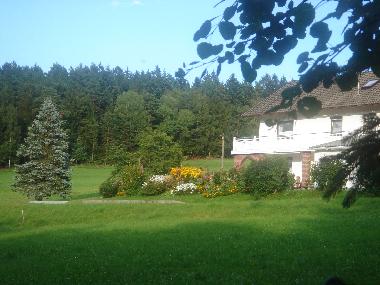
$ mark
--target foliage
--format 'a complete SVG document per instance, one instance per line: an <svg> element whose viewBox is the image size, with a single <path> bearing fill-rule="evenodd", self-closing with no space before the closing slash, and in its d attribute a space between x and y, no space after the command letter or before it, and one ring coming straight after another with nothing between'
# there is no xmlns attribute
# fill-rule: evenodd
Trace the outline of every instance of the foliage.
<svg viewBox="0 0 380 285"><path fill-rule="evenodd" d="M257 195L266 195L283 191L292 187L292 176L289 171L287 161L284 157L273 156L269 156L261 160L253 161L242 170L241 179L242 186L243 191L249 193Z"/></svg>
<svg viewBox="0 0 380 285"><path fill-rule="evenodd" d="M140 193L143 195L158 195L163 193L173 186L173 182L170 176L160 175L152 175L147 181L143 183Z"/></svg>
<svg viewBox="0 0 380 285"><path fill-rule="evenodd" d="M15 63L5 63L0 68L0 167L7 166L9 161L13 165L17 162L16 151L26 137L28 127L32 122L44 97L49 96L53 98L65 123L64 128L68 135L69 153L75 163L94 163L123 164L132 162L130 155L138 150L138 134L149 128L161 130L170 136L180 145L184 155L191 157L215 156L220 154L221 146L221 134L225 133L225 152L229 153L232 147L232 137L237 136L251 136L257 133L258 125L257 120L240 116L252 106L265 90L237 80L233 75L225 83L220 81L214 73L199 79L190 87L181 80L163 72L158 68L152 71L131 73L118 67L111 69L101 65L79 66L68 69L56 64L45 74L38 66L20 66ZM266 86L274 85L267 82Z"/></svg>
<svg viewBox="0 0 380 285"><path fill-rule="evenodd" d="M119 193L118 188L115 182L112 178L110 178L105 181L99 186L99 192L102 196L104 198L110 198L115 196Z"/></svg>
<svg viewBox="0 0 380 285"><path fill-rule="evenodd" d="M201 192L202 196L208 198L214 198L220 196L225 196L233 194L239 192L240 180L240 174L233 169L229 171L220 171L215 173L208 178L205 179L203 183L199 187L199 192Z"/></svg>
<svg viewBox="0 0 380 285"><path fill-rule="evenodd" d="M328 156L321 158L319 162L313 165L311 169L311 174L312 182L316 184L316 188L322 191L324 191L330 187L329 185L333 180L334 178L344 167L343 163L334 156ZM345 185L346 179L342 183L341 188Z"/></svg>
<svg viewBox="0 0 380 285"><path fill-rule="evenodd" d="M154 130L145 132L140 135L139 144L139 151L138 153L145 171L151 173L160 174L167 173L172 166L176 166L181 164L182 158L182 151L180 147L177 143L173 142L172 138L161 131L157 130Z"/></svg>
<svg viewBox="0 0 380 285"><path fill-rule="evenodd" d="M201 61L192 63L187 69L187 73L194 68L213 63L217 64L217 74L219 74L224 63L240 62L242 75L246 81L252 82L256 79L257 71L261 66L270 65L280 65L287 54L297 46L299 40L304 39L307 33L313 38L317 39L315 47L311 50L302 52L297 58L297 62L300 66L298 71L301 75L298 86L305 92L310 92L321 83L326 87L330 87L335 80L342 90L349 90L357 85L358 73L370 68L380 78L380 36L379 32L380 22L380 2L363 0L353 1L316 1L308 0L296 2L292 0L275 0L257 1L235 0L221 0L216 6L222 4L226 7L221 15L205 21L194 35L194 41L203 40L198 44L197 51ZM305 108L299 107L299 111L308 115L314 114L321 109L316 100L301 100L301 105L305 104ZM336 42L330 41L332 33L330 26L334 20L345 22L340 41ZM346 48L350 49L352 53L351 58L342 66L338 66L336 58ZM223 43L211 44L209 38L217 30L223 39ZM291 97L284 98L282 105L300 95L294 92ZM317 8L322 15L316 21L316 12ZM329 9L320 7L330 5ZM316 110L308 112L311 108Z"/></svg>
<svg viewBox="0 0 380 285"><path fill-rule="evenodd" d="M371 114L363 116L364 123L363 126L345 138L346 144L349 144L349 147L336 157L344 162L344 167L336 174L326 190L325 197L329 199L330 197L334 196L346 179L351 176L354 184L343 201L343 207L348 208L355 202L358 193L365 192L380 196L380 161L379 157L380 149L380 118L374 114Z"/></svg>
<svg viewBox="0 0 380 285"><path fill-rule="evenodd" d="M18 155L22 163L16 166L16 172L14 190L25 194L30 198L38 200L49 197L55 193L65 198L70 195L71 190L69 160L67 138L62 126L62 122L59 114L55 106L50 98L45 98L35 119L30 127L24 144L19 147Z"/></svg>
<svg viewBox="0 0 380 285"><path fill-rule="evenodd" d="M149 125L150 118L148 113L145 109L144 102L144 96L134 91L129 91L123 93L117 97L116 103L113 111L107 114L105 121L107 125L107 137L109 145L123 145L124 151L134 151L137 149L138 139L138 134L144 131Z"/></svg>
<svg viewBox="0 0 380 285"><path fill-rule="evenodd" d="M261 90L260 95L263 97L267 97L282 87L286 85L287 82L285 76L280 79L274 73L272 76L268 74L265 74L261 79L256 82L255 87Z"/></svg>
<svg viewBox="0 0 380 285"><path fill-rule="evenodd" d="M129 164L121 167L115 171L112 175L111 179L114 181L117 186L117 192L123 192L127 195L134 195L138 194L141 189L142 185L145 180L145 176L141 167L137 165L133 164Z"/></svg>

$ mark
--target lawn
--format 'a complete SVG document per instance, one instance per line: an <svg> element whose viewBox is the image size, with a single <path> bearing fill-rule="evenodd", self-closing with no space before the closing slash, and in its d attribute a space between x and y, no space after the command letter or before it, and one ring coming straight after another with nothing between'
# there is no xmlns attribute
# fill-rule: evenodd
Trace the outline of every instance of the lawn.
<svg viewBox="0 0 380 285"><path fill-rule="evenodd" d="M113 170L108 167L76 167L73 171L73 201L65 205L32 205L22 196L9 190L13 172L0 169L0 284L256 284L321 284L328 276L339 275L349 284L380 284L380 198L361 198L350 210L341 209L341 196L328 203L320 199L319 193L307 192L289 192L257 201L247 195L236 195L212 199L197 197L175 197L187 203L182 205L142 204L120 205L82 205L82 199L98 197L97 187ZM21 214L22 209L25 217L24 223Z"/></svg>
<svg viewBox="0 0 380 285"><path fill-rule="evenodd" d="M217 171L221 169L221 159L211 158L213 159L201 159L187 160L183 162L183 166L189 166L200 167L209 171ZM224 169L227 170L231 169L233 166L233 159L224 159Z"/></svg>

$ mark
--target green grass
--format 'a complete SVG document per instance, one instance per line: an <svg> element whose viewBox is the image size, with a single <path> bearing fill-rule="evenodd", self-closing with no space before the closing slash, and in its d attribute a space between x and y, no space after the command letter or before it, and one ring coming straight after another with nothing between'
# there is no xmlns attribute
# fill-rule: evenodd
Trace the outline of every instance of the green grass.
<svg viewBox="0 0 380 285"><path fill-rule="evenodd" d="M187 160L183 162L183 166L189 166L198 167L209 170L210 171L217 171L221 169L221 160L220 158L218 159L201 159ZM227 170L233 168L233 159L224 159L224 169Z"/></svg>
<svg viewBox="0 0 380 285"><path fill-rule="evenodd" d="M9 190L13 172L0 169L0 284L258 284L321 284L329 276L338 275L350 284L379 284L380 278L380 224L380 198L360 198L353 208L346 210L341 208L341 195L328 203L320 199L319 193L307 192L288 192L257 201L246 195L237 195L207 200L199 196L175 198L187 202L183 205L81 205L81 198L97 197L97 187L111 172L112 168L78 167L73 169L73 202L65 205L32 205L22 196ZM25 217L24 223L20 215L23 209Z"/></svg>

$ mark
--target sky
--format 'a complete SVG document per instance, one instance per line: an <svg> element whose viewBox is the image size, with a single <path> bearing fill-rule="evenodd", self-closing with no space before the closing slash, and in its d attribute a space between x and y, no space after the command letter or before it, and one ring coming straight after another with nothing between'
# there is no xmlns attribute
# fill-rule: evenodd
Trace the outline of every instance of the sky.
<svg viewBox="0 0 380 285"><path fill-rule="evenodd" d="M224 7L212 8L218 1L192 0L32 0L0 0L0 65L13 61L20 65L39 65L46 73L55 62L68 68L77 66L81 63L87 65L94 63L112 68L116 66L132 71L153 70L156 65L172 75L184 63L188 63L199 59L196 52L196 44L192 39L194 33L204 21L222 13ZM296 59L299 53L311 49L317 40L307 37L299 46L288 54L281 66L270 66L262 68L258 71L258 79L266 73L284 76L289 80L298 78ZM224 81L234 73L241 81L240 65L237 63L232 65L224 65L220 77ZM333 30L332 43L339 41L344 21L331 23ZM318 10L317 19L334 8L330 5L326 5ZM203 69L198 69L190 73L186 78L191 82L202 73ZM346 61L350 54L346 50L337 60L341 62ZM217 43L221 39L216 37L210 41Z"/></svg>

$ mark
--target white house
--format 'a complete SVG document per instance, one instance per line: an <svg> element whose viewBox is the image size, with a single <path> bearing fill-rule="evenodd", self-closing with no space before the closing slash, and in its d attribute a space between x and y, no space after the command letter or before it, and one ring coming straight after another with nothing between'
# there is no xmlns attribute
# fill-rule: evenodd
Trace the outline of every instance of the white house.
<svg viewBox="0 0 380 285"><path fill-rule="evenodd" d="M334 85L327 89L321 86L309 93L302 93L299 99L308 96L316 97L322 104L322 108L316 117L304 118L297 110L297 101L293 102L293 105L286 109L280 109L276 111L269 111L274 107L279 105L281 101L281 93L284 89L296 83L292 82L261 101L250 110L242 115L255 117L260 120L259 135L251 138L233 138L233 154L235 167L240 168L246 159L260 160L265 154L282 154L288 158L290 168L294 175L300 179L304 184L308 183L310 176L310 168L313 161L318 161L322 156L336 154L347 147L342 142L342 138L361 126L363 122L363 114L380 114L380 79L372 73L367 72L360 76L358 87L343 93L338 86ZM270 127L264 122L270 120L277 122Z"/></svg>

